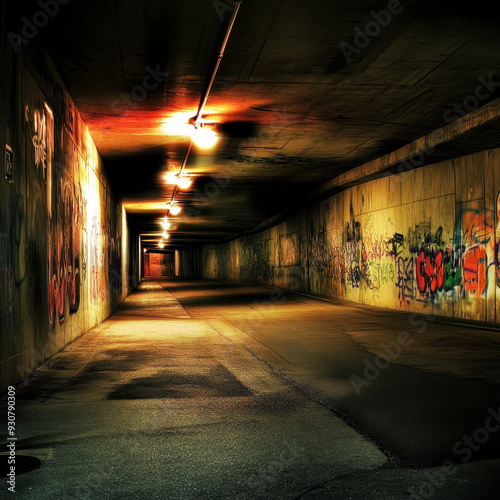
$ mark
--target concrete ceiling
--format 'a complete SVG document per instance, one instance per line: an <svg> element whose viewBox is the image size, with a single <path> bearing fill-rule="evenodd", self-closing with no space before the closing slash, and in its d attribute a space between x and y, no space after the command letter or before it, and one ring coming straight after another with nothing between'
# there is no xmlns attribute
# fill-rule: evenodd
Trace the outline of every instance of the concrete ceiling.
<svg viewBox="0 0 500 500"><path fill-rule="evenodd" d="M176 228L171 237L172 248L204 242L225 240L250 229L299 200L301 196L341 173L390 152L446 124L444 113L473 93L482 77L500 81L500 50L500 17L489 9L464 8L423 1L403 1L399 13L348 63L339 45L344 42L354 45L355 29L364 30L376 10L387 9L388 2L316 0L244 0L205 111L223 137L212 151L193 150L185 169L196 177L192 188L176 197L186 210L176 218ZM165 131L165 124L174 119L185 121L195 114L204 88L211 73L231 15L231 0L192 0L183 2L166 0L73 0L63 7L44 32L44 41L96 142L113 185L126 204L131 225L143 234L156 234L174 186L164 184L164 172L179 169L190 138ZM168 73L157 82L147 76L152 70ZM470 142L471 150L478 147L480 135ZM493 92L481 101L481 105L498 96ZM222 176L224 187L214 188ZM208 198L200 196L207 188Z"/></svg>

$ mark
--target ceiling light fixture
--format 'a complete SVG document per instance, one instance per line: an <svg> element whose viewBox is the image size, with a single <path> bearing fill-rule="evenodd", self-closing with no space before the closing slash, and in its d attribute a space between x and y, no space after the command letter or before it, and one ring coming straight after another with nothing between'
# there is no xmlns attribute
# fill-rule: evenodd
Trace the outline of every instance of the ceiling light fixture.
<svg viewBox="0 0 500 500"><path fill-rule="evenodd" d="M163 121L160 126L163 133L167 135L176 136L184 136L191 137L193 132L193 128L192 124L187 123L191 116L192 116L192 112L188 111L189 112L178 112L173 114Z"/></svg>
<svg viewBox="0 0 500 500"><path fill-rule="evenodd" d="M168 231L164 231L163 235L162 233L162 238L165 240L169 238L171 236L166 232Z"/></svg>
<svg viewBox="0 0 500 500"><path fill-rule="evenodd" d="M169 206L169 210L170 214L174 216L178 215L181 211L182 210L180 206L172 203Z"/></svg>
<svg viewBox="0 0 500 500"><path fill-rule="evenodd" d="M178 182L179 178L177 173L171 172L167 172L165 175L165 177L167 184L178 184Z"/></svg>
<svg viewBox="0 0 500 500"><path fill-rule="evenodd" d="M187 189L192 185L192 181L190 177L188 176L180 176L178 180L178 185L180 189Z"/></svg>
<svg viewBox="0 0 500 500"><path fill-rule="evenodd" d="M165 245L163 242L164 241L160 241L158 244L158 246L160 249L164 249Z"/></svg>
<svg viewBox="0 0 500 500"><path fill-rule="evenodd" d="M222 60L224 56L228 41L233 28L243 0L233 0L234 5L234 9L213 71L208 84L201 98L196 116L190 122L195 126L179 172L179 181L175 187L171 196L171 200L169 206L169 213L175 216L181 212L181 207L174 204L178 188L187 189L182 186L187 186L187 182L183 182L183 172L187 164L192 149L194 144L203 149L213 147L217 143L218 137L214 130L208 127L204 129L203 113L210 93Z"/></svg>
<svg viewBox="0 0 500 500"><path fill-rule="evenodd" d="M178 173L168 172L165 176L167 184L172 185L176 185L180 187L178 188L184 189L188 189L192 185L192 181L189 175L185 174Z"/></svg>
<svg viewBox="0 0 500 500"><path fill-rule="evenodd" d="M168 230L171 226L171 225L168 221L167 217L165 216L166 217L162 220L161 224L164 229L164 230Z"/></svg>
<svg viewBox="0 0 500 500"><path fill-rule="evenodd" d="M214 147L218 141L218 137L215 131L208 128L203 127L203 125L195 125L195 130L192 137L194 142L196 146L202 149L209 149Z"/></svg>

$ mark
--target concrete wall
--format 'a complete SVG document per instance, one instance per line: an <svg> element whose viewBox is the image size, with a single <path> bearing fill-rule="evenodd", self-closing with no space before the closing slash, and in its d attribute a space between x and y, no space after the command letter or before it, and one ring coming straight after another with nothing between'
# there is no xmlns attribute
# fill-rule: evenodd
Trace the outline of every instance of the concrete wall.
<svg viewBox="0 0 500 500"><path fill-rule="evenodd" d="M352 187L322 202L263 232L238 239L226 244L204 246L202 250L202 277L256 283L400 310L432 312L439 315L492 322L500 322L500 234L500 150L496 149L428 166Z"/></svg>
<svg viewBox="0 0 500 500"><path fill-rule="evenodd" d="M2 149L0 191L0 393L10 384L17 383L69 343L107 317L138 281L139 246L138 239L129 234L125 212L119 200L114 196L104 173L102 163L91 137L65 87L47 56L38 49L34 40L17 55L2 35L0 94L0 145ZM4 178L6 162L4 151L5 143L13 150L13 183Z"/></svg>
<svg viewBox="0 0 500 500"><path fill-rule="evenodd" d="M179 251L179 276L186 279L193 278L201 278L203 270L202 267L202 254L201 247L196 247L190 248L183 249ZM222 279L230 279L228 278L219 278Z"/></svg>

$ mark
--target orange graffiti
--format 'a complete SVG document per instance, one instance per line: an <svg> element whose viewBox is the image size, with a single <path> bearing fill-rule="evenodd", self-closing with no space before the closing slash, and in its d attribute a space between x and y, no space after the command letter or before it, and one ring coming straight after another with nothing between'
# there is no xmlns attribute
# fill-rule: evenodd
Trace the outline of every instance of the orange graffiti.
<svg viewBox="0 0 500 500"><path fill-rule="evenodd" d="M467 249L463 256L463 281L465 289L469 292L478 295L482 295L485 293L487 285L487 256L484 247L476 246Z"/></svg>

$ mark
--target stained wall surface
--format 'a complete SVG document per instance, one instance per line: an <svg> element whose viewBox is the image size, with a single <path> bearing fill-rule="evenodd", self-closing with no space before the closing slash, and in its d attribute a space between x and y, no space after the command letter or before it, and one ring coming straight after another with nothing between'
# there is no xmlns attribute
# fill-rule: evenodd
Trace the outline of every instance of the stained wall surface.
<svg viewBox="0 0 500 500"><path fill-rule="evenodd" d="M494 149L386 177L347 189L267 230L223 244L202 247L202 276L208 278L256 283L399 310L431 312L443 316L492 322L500 322L500 245L500 150Z"/></svg>
<svg viewBox="0 0 500 500"><path fill-rule="evenodd" d="M2 48L0 90L0 145L11 149L12 179L4 179L7 161L2 151L0 192L0 393L9 385L18 382L79 336L106 318L138 282L139 241L129 233L125 210L113 194L103 170L102 162L91 137L65 87L48 57L32 44L16 55L2 37Z"/></svg>
<svg viewBox="0 0 500 500"><path fill-rule="evenodd" d="M201 278L204 274L202 267L202 246L183 249L179 252L179 276L186 279L193 278ZM208 278L221 279L229 279L227 273L221 273L220 276L226 276L219 278L215 278L218 273L212 273L209 271L206 273ZM221 253L225 253L223 249Z"/></svg>
<svg viewBox="0 0 500 500"><path fill-rule="evenodd" d="M175 255L173 252L169 253L161 252L149 252L144 255L144 263L145 277L160 277L175 276Z"/></svg>

